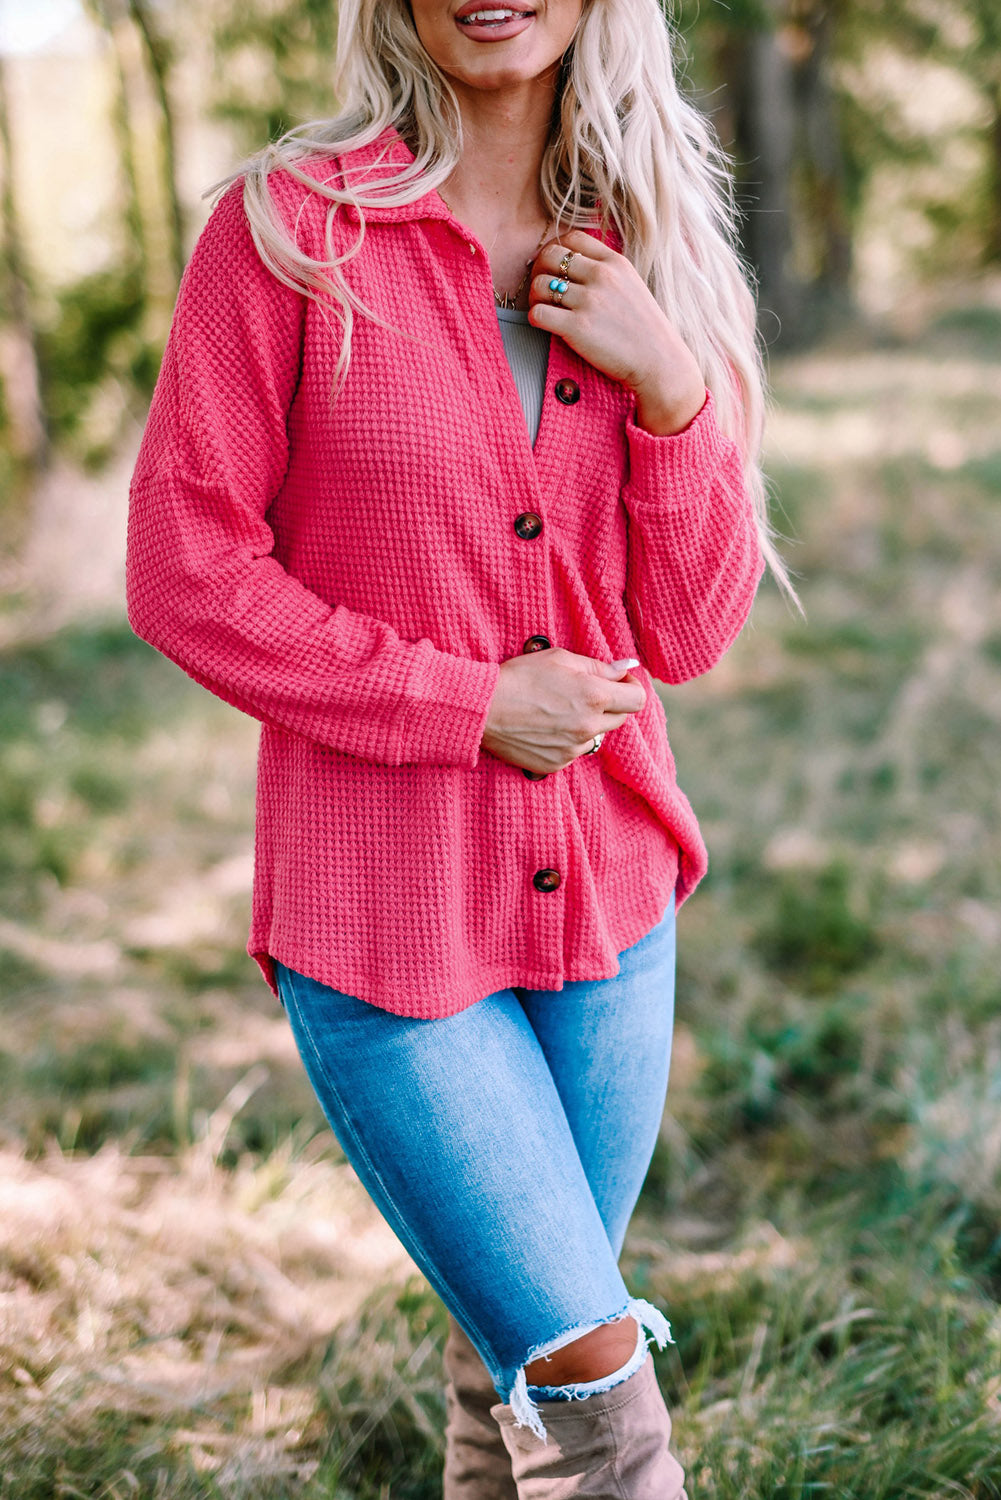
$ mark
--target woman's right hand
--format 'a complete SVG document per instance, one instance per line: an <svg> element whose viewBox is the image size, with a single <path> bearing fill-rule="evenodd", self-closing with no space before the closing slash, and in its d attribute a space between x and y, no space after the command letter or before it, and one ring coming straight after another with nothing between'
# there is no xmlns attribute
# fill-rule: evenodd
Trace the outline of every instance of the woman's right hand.
<svg viewBox="0 0 1001 1500"><path fill-rule="evenodd" d="M647 691L628 669L638 664L634 657L608 664L558 647L513 657L501 663L498 681L489 708L481 747L506 762L540 775L559 770L590 748L596 735L616 729L644 706Z"/></svg>

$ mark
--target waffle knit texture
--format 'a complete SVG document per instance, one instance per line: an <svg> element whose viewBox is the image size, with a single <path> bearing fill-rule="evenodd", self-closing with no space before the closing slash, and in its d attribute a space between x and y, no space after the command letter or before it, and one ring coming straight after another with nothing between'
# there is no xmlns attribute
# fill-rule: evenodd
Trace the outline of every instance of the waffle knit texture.
<svg viewBox="0 0 1001 1500"><path fill-rule="evenodd" d="M618 973L618 955L654 927L672 898L680 905L706 870L706 854L691 807L677 785L663 708L650 678L676 684L709 670L739 633L763 569L738 449L718 428L711 398L683 433L656 437L637 427L631 394L552 338L544 406L534 451L503 349L485 250L433 192L406 206L366 209L364 246L347 267L352 287L383 323L358 316L346 385L330 401L340 337L336 319L270 273L255 250L237 183L218 202L187 266L131 489L126 594L132 628L209 690L261 721L250 951L277 995L271 959L378 1006L413 1017L441 1018L507 986L553 989ZM500 665L533 635L605 662L636 655L647 703L591 753L537 782L479 746ZM322 256L325 200L283 171L269 179L273 199L301 247ZM413 157L391 130L372 146L310 165L317 180L343 172L357 182ZM359 219L349 207L333 223L335 245L353 244ZM513 523L528 511L543 520L539 534L526 540ZM537 889L532 878L543 867L560 873L557 889ZM568 380L580 391L569 405L555 391Z"/></svg>

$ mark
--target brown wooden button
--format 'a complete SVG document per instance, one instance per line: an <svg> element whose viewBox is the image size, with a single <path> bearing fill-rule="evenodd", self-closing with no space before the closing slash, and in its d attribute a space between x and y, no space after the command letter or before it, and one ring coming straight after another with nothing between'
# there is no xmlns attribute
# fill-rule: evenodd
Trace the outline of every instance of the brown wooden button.
<svg viewBox="0 0 1001 1500"><path fill-rule="evenodd" d="M538 780L545 779L549 773L538 773L526 768L522 768L522 773L527 779L534 780Z"/></svg>
<svg viewBox="0 0 1001 1500"><path fill-rule="evenodd" d="M543 892L550 892L555 890L559 887L561 880L559 872L549 868L544 868L537 871L533 877L533 883L536 889Z"/></svg>
<svg viewBox="0 0 1001 1500"><path fill-rule="evenodd" d="M518 515L514 521L514 529L519 537L526 540L533 539L539 535L543 528L543 521L536 513L526 512Z"/></svg>
<svg viewBox="0 0 1001 1500"><path fill-rule="evenodd" d="M552 643L545 635L537 634L529 637L525 642L523 648L523 654L529 654L551 648Z"/></svg>
<svg viewBox="0 0 1001 1500"><path fill-rule="evenodd" d="M573 379L565 378L557 382L554 389L556 397L562 404L570 406L576 404L580 399L581 394L579 386Z"/></svg>

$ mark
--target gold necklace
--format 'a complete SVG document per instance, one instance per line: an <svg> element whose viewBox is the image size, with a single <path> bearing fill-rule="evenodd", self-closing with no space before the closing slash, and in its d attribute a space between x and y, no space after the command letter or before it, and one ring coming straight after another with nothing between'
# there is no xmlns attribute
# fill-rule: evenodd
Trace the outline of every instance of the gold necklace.
<svg viewBox="0 0 1001 1500"><path fill-rule="evenodd" d="M495 304L502 309L515 309L518 301L528 280L531 268L548 234L552 221L547 221L533 255L526 263L526 271L521 281L513 293L501 293L494 287Z"/></svg>
<svg viewBox="0 0 1001 1500"><path fill-rule="evenodd" d="M549 219L544 228L532 257L526 263L526 271L518 286L513 293L501 293L493 286L496 305L502 309L515 309L517 302L521 295L527 282L532 265L546 239L553 221ZM453 218L457 216L439 188L439 194Z"/></svg>

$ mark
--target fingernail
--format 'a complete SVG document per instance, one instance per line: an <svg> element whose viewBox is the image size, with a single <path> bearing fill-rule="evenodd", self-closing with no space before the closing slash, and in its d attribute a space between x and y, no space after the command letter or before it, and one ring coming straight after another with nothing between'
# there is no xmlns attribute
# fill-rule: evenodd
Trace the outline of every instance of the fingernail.
<svg viewBox="0 0 1001 1500"><path fill-rule="evenodd" d="M640 664L638 659L630 657L609 663L612 668L619 671L625 671L636 667Z"/></svg>

